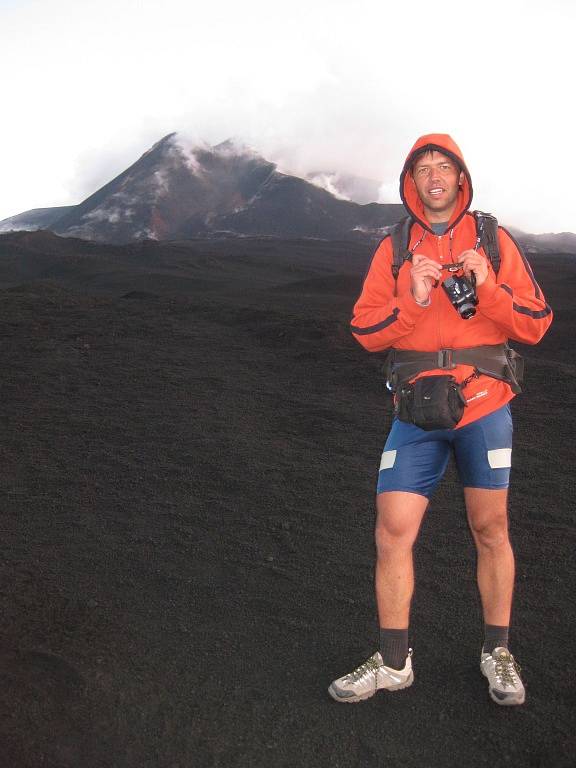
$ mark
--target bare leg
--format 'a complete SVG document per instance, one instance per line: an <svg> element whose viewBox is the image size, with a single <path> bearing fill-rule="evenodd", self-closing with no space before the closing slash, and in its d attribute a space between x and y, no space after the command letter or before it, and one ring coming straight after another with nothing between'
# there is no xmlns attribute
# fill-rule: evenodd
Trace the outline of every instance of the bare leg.
<svg viewBox="0 0 576 768"><path fill-rule="evenodd" d="M376 502L377 514L375 535L377 556L375 576L375 589L380 627L406 629L409 625L410 605L414 587L412 548L417 536L428 502L426 497L414 493L395 491L378 494Z"/></svg>
<svg viewBox="0 0 576 768"><path fill-rule="evenodd" d="M473 488L465 488L464 491L468 520L477 551L477 577L485 623L502 626L509 626L510 620L515 570L514 555L508 538L507 489L496 490Z"/></svg>

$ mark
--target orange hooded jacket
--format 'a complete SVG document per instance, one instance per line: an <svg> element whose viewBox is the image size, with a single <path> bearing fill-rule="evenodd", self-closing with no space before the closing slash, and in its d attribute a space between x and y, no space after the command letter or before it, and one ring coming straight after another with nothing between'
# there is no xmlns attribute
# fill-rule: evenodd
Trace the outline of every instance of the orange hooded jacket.
<svg viewBox="0 0 576 768"><path fill-rule="evenodd" d="M535 279L529 264L517 243L507 231L499 226L498 239L501 262L497 276L490 265L487 280L476 289L479 302L474 316L466 320L462 319L441 287L431 291L429 306L418 305L411 294L410 261L404 262L398 276L396 297L392 265L392 240L388 235L377 248L364 281L362 292L354 307L351 330L358 342L369 351L381 351L390 348L405 350L436 351L445 348L461 348L502 343L510 339L529 344L536 344L548 329L553 316ZM429 134L418 139L407 157L400 179L400 190L403 203L413 220L410 237L410 250L418 243L416 251L440 263L458 262L462 252L476 245L476 224L473 214L468 212L472 199L472 181L459 148L449 135ZM427 219L410 172L414 154L424 148L436 150L456 161L465 175L456 204L444 236L435 235ZM505 405L514 395L509 384L481 374L464 388L467 404L459 428ZM450 372L460 383L473 372L472 366L459 365ZM446 370L436 369L418 375L445 374Z"/></svg>

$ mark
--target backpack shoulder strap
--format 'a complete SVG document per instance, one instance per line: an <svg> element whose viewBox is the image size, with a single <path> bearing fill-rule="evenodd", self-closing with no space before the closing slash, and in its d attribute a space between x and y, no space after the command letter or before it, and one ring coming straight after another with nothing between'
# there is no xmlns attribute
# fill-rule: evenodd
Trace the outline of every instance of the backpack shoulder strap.
<svg viewBox="0 0 576 768"><path fill-rule="evenodd" d="M495 274L497 275L500 267L500 255L498 241L498 220L491 214L476 210L473 214L475 218L478 242L478 246L483 248L491 263Z"/></svg>
<svg viewBox="0 0 576 768"><path fill-rule="evenodd" d="M392 272L394 279L394 296L397 296L397 281L399 272L404 262L411 257L409 249L412 220L410 217L406 217L391 228L390 235L392 242L393 259L392 264Z"/></svg>

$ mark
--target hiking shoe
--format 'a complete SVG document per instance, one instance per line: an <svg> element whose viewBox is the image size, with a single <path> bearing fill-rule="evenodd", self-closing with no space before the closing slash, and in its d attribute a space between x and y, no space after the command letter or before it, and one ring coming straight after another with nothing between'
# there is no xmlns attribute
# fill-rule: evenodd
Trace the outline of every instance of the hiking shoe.
<svg viewBox="0 0 576 768"><path fill-rule="evenodd" d="M480 667L483 675L488 679L490 696L497 704L507 706L524 704L525 698L525 689L519 674L520 668L508 650L503 647L498 647L489 654L482 649Z"/></svg>
<svg viewBox="0 0 576 768"><path fill-rule="evenodd" d="M411 648L404 667L401 671L384 665L381 654L377 651L376 653L350 673L332 682L328 689L329 694L337 701L348 703L358 702L371 697L380 689L394 691L409 687L414 679L411 661L412 650Z"/></svg>

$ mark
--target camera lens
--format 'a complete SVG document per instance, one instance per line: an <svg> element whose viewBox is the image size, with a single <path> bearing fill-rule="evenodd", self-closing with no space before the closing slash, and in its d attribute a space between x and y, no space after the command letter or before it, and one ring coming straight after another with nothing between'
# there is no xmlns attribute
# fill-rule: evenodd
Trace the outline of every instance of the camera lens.
<svg viewBox="0 0 576 768"><path fill-rule="evenodd" d="M474 285L469 283L464 277L453 276L446 279L442 284L444 290L450 301L463 320L473 317L476 313L475 306L478 302L475 290Z"/></svg>
<svg viewBox="0 0 576 768"><path fill-rule="evenodd" d="M458 307L458 311L463 319L468 319L472 317L476 314L476 310L473 304L466 303Z"/></svg>

